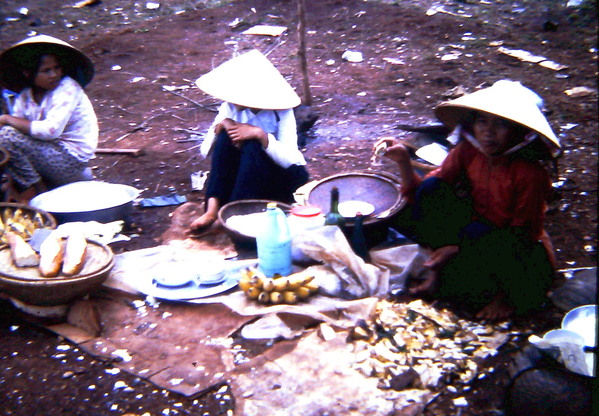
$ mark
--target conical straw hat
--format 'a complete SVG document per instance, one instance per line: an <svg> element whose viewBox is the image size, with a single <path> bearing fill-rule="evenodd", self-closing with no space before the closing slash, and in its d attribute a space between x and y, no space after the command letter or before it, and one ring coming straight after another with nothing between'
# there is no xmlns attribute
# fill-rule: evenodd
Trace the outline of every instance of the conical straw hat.
<svg viewBox="0 0 599 416"><path fill-rule="evenodd" d="M502 80L489 87L447 102L439 104L435 109L435 114L439 120L452 129L464 121L471 110L481 111L499 116L524 126L538 133L554 157L560 154L561 145L540 108L542 101L536 93L517 82Z"/></svg>
<svg viewBox="0 0 599 416"><path fill-rule="evenodd" d="M94 74L94 69L93 64L89 58L80 51L69 44L59 39L46 35L37 35L21 41L4 51L0 56L0 85L5 88L15 92L19 92L26 87L29 86L22 69L25 62L38 59L41 54L51 53L57 56L62 66L64 74L69 76L75 80L84 88L92 79Z"/></svg>
<svg viewBox="0 0 599 416"><path fill-rule="evenodd" d="M208 73L202 76L196 81L196 85L204 92L223 101L250 108L280 110L293 108L301 104L301 99L272 63L261 53L255 49L234 58L222 64Z"/></svg>

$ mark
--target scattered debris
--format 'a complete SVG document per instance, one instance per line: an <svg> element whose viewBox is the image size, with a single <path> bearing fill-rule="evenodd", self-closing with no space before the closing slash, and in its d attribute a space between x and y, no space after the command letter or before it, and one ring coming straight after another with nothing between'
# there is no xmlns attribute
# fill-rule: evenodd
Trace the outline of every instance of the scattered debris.
<svg viewBox="0 0 599 416"><path fill-rule="evenodd" d="M245 30L242 34L247 35L264 35L269 36L276 37L280 36L287 31L287 27L281 26L260 25L256 25L249 29Z"/></svg>
<svg viewBox="0 0 599 416"><path fill-rule="evenodd" d="M568 68L568 66L556 63L556 62L549 60L543 56L535 55L527 51L519 49L510 49L502 46L498 48L498 51L506 55L514 57L524 62L536 63L541 66L557 71L563 70Z"/></svg>
<svg viewBox="0 0 599 416"><path fill-rule="evenodd" d="M479 375L479 365L482 360L497 353L497 349L513 335L508 329L509 324L494 325L490 324L485 325L460 319L447 310L438 310L418 300L408 304L380 301L375 312L374 330L367 331L359 325L351 331L349 339L355 340L356 361L353 367L368 377L377 377L381 388L396 388L403 386L417 385L426 389L437 389L450 383L467 385ZM415 380L414 371L418 374L419 380Z"/></svg>
<svg viewBox="0 0 599 416"><path fill-rule="evenodd" d="M196 191L200 191L204 189L205 183L207 179L209 171L200 171L193 173L191 176L191 185L192 189Z"/></svg>
<svg viewBox="0 0 599 416"><path fill-rule="evenodd" d="M96 5L100 3L100 0L83 0L76 3L71 7L76 8L82 8L86 6L92 6Z"/></svg>
<svg viewBox="0 0 599 416"><path fill-rule="evenodd" d="M593 95L597 95L597 90L593 89L583 86L579 87L575 87L571 89L566 90L565 93L569 96L573 98L585 97L588 96Z"/></svg>
<svg viewBox="0 0 599 416"><path fill-rule="evenodd" d="M342 55L342 59L349 62L355 63L359 63L363 61L363 56L361 52L359 52L347 50Z"/></svg>

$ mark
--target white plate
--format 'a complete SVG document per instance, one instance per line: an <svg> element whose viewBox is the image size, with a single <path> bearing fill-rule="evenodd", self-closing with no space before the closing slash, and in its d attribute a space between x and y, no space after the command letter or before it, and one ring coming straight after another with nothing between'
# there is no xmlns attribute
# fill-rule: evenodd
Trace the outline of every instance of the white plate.
<svg viewBox="0 0 599 416"><path fill-rule="evenodd" d="M184 286L174 287L163 286L157 283L153 276L150 275L139 282L137 289L142 293L146 295L161 299L170 300L187 300L207 297L219 294L227 291L237 286L239 278L238 273L225 273L226 278L221 283L217 284L206 285L202 284L198 285L195 281Z"/></svg>
<svg viewBox="0 0 599 416"><path fill-rule="evenodd" d="M346 218L354 218L359 212L364 216L371 215L374 211L375 207L371 204L363 201L350 200L339 203L338 210L341 215Z"/></svg>

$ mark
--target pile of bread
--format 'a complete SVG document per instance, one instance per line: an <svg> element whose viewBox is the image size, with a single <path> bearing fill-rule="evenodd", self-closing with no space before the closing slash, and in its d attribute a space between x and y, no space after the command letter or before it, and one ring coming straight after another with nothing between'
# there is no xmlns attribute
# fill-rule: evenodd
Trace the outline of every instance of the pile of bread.
<svg viewBox="0 0 599 416"><path fill-rule="evenodd" d="M41 277L55 277L61 274L67 276L73 276L79 274L83 268L87 250L87 241L83 232L72 231L66 237L55 230L41 243L38 254L19 234L12 232L5 233L10 248L13 261L16 267L38 267Z"/></svg>

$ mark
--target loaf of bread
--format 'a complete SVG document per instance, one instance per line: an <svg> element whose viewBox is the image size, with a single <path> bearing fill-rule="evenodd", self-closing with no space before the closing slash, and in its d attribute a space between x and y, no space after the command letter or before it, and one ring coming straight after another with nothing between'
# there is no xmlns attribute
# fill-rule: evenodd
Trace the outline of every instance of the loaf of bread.
<svg viewBox="0 0 599 416"><path fill-rule="evenodd" d="M87 249L87 242L83 232L74 230L69 235L66 243L64 260L62 269L62 273L68 276L72 276L80 273L83 268Z"/></svg>
<svg viewBox="0 0 599 416"><path fill-rule="evenodd" d="M40 261L38 254L35 251L21 236L9 230L5 235L10 248L13 261L17 267L34 267L39 265Z"/></svg>
<svg viewBox="0 0 599 416"><path fill-rule="evenodd" d="M40 247L40 259L39 270L42 277L55 277L60 273L64 257L64 245L61 237L53 231L41 244Z"/></svg>

